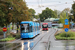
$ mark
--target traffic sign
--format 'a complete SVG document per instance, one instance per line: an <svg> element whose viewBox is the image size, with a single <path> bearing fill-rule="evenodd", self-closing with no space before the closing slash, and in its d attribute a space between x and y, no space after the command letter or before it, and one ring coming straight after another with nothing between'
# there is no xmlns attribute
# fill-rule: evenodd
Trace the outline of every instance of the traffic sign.
<svg viewBox="0 0 75 50"><path fill-rule="evenodd" d="M65 23L65 25L68 25L68 23Z"/></svg>
<svg viewBox="0 0 75 50"><path fill-rule="evenodd" d="M70 30L67 28L65 28L65 32L68 32Z"/></svg>
<svg viewBox="0 0 75 50"><path fill-rule="evenodd" d="M64 25L64 28L69 28L69 25Z"/></svg>
<svg viewBox="0 0 75 50"><path fill-rule="evenodd" d="M68 23L68 19L65 19L65 22Z"/></svg>
<svg viewBox="0 0 75 50"><path fill-rule="evenodd" d="M72 27L74 24L75 23L72 23Z"/></svg>
<svg viewBox="0 0 75 50"><path fill-rule="evenodd" d="M6 32L7 30L7 28L5 26L3 29L3 32Z"/></svg>

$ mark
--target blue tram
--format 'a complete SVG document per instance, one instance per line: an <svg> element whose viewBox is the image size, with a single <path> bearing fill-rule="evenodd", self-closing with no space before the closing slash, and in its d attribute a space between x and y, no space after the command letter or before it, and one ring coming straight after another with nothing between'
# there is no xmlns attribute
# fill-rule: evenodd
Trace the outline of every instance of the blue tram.
<svg viewBox="0 0 75 50"><path fill-rule="evenodd" d="M21 32L20 30L21 34L21 38L32 38L39 34L40 32L40 27L39 29L40 24L38 22L26 21L22 21L20 26L21 30L20 28Z"/></svg>

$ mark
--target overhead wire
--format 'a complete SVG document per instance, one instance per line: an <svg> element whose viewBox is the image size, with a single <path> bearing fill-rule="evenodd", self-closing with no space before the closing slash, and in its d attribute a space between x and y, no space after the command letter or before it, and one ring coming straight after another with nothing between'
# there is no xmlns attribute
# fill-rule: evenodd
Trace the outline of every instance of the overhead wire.
<svg viewBox="0 0 75 50"><path fill-rule="evenodd" d="M63 3L59 4L49 5L43 6L42 4L41 8L45 7L56 6L65 5L63 4L67 5L73 2L68 2L70 3ZM36 9L40 8L39 6L38 8L34 8Z"/></svg>
<svg viewBox="0 0 75 50"><path fill-rule="evenodd" d="M33 8L35 9L39 9L44 10L41 8L46 7L58 6L66 4L66 5L69 4L74 3L72 2L68 2L62 3L59 1L49 1L52 2L58 2L60 4L48 5L43 5L42 2L43 4L42 0L41 0L41 5L39 0L37 0L37 5L38 3L37 8ZM33 2L32 2L30 3L35 3ZM27 3L29 3L28 1ZM34 7L33 5L32 7Z"/></svg>

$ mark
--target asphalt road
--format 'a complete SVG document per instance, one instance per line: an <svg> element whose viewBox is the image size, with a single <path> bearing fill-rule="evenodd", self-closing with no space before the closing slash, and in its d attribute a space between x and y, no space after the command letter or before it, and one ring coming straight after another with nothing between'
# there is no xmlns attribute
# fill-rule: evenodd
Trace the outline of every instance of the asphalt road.
<svg viewBox="0 0 75 50"><path fill-rule="evenodd" d="M4 43L0 43L1 45L0 46L0 50L46 50L48 46L48 42L51 37L49 37L53 34L55 34L56 30L56 29L51 28L47 31L42 31L41 30L40 35L37 36L33 39L22 39L24 40L19 39L15 41L11 42Z"/></svg>
<svg viewBox="0 0 75 50"><path fill-rule="evenodd" d="M75 50L75 40L56 40L54 36L54 32L50 37L49 42L49 49L47 50ZM60 29L59 28L59 30L60 30Z"/></svg>

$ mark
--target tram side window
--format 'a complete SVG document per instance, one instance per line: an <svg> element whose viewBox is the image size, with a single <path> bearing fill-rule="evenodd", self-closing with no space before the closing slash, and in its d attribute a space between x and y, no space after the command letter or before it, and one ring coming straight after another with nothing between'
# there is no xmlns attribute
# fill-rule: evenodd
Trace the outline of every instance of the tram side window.
<svg viewBox="0 0 75 50"><path fill-rule="evenodd" d="M38 29L39 31L39 27L38 25Z"/></svg>
<svg viewBox="0 0 75 50"><path fill-rule="evenodd" d="M32 32L34 32L34 26L32 26Z"/></svg>
<svg viewBox="0 0 75 50"><path fill-rule="evenodd" d="M38 25L37 27L37 32L38 30Z"/></svg>
<svg viewBox="0 0 75 50"><path fill-rule="evenodd" d="M37 30L37 25L36 27L36 32Z"/></svg>
<svg viewBox="0 0 75 50"><path fill-rule="evenodd" d="M34 27L35 29L36 32L36 26Z"/></svg>
<svg viewBox="0 0 75 50"><path fill-rule="evenodd" d="M38 25L37 27L37 32L38 30Z"/></svg>
<svg viewBox="0 0 75 50"><path fill-rule="evenodd" d="M21 31L22 33L25 32L25 29L22 23L21 26Z"/></svg>
<svg viewBox="0 0 75 50"><path fill-rule="evenodd" d="M38 29L39 31L39 27L38 25Z"/></svg>
<svg viewBox="0 0 75 50"><path fill-rule="evenodd" d="M32 32L32 26L29 26L29 32Z"/></svg>
<svg viewBox="0 0 75 50"><path fill-rule="evenodd" d="M21 31L22 33L25 32L25 29L22 25L21 27Z"/></svg>

